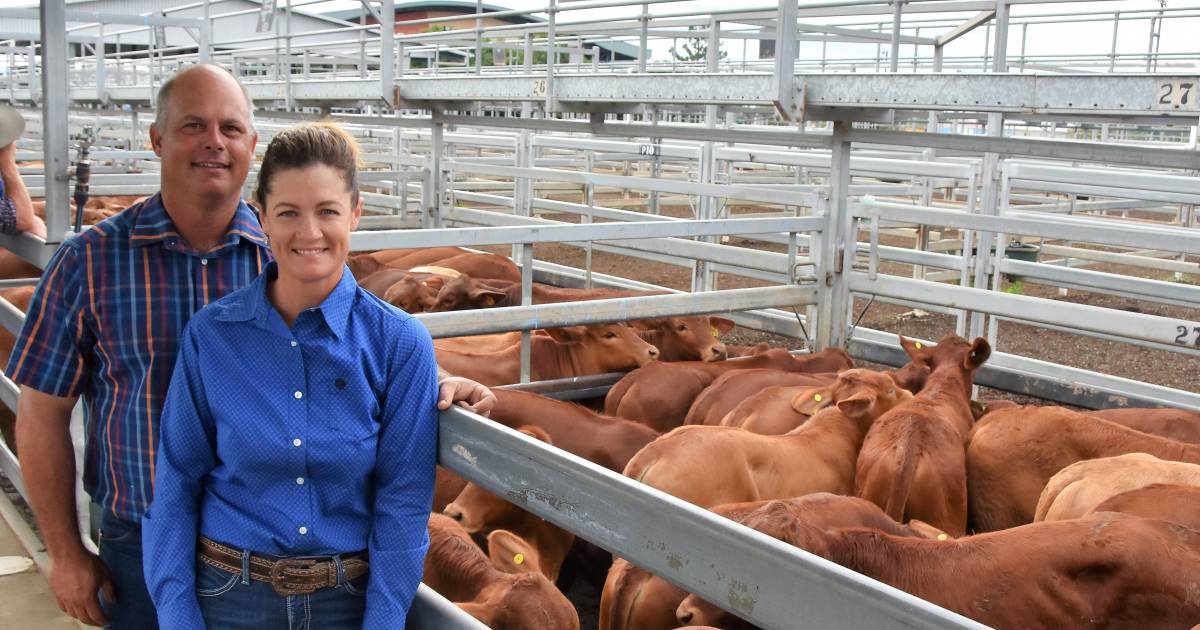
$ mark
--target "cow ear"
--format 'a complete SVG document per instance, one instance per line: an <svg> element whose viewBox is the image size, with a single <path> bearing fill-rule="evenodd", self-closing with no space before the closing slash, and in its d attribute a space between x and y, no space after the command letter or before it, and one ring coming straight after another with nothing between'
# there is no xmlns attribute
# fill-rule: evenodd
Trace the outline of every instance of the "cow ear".
<svg viewBox="0 0 1200 630"><path fill-rule="evenodd" d="M986 339L979 337L972 342L970 350L964 360L964 368L968 370L974 370L981 366L990 356L991 349Z"/></svg>
<svg viewBox="0 0 1200 630"><path fill-rule="evenodd" d="M872 393L866 392L858 392L847 398L838 401L837 406L840 411L849 418L861 418L867 414L870 410L875 401L875 397Z"/></svg>
<svg viewBox="0 0 1200 630"><path fill-rule="evenodd" d="M469 296L472 303L480 307L486 308L491 307L500 302L502 298L506 297L505 293L486 287L476 287L470 291Z"/></svg>
<svg viewBox="0 0 1200 630"><path fill-rule="evenodd" d="M726 318L714 316L709 317L710 326L712 327L721 333L727 333L733 330L736 326L735 322Z"/></svg>
<svg viewBox="0 0 1200 630"><path fill-rule="evenodd" d="M901 335L899 339L901 347L910 358L915 359L918 351L926 347L922 342L914 341L908 339Z"/></svg>
<svg viewBox="0 0 1200 630"><path fill-rule="evenodd" d="M581 326L571 326L573 327L550 328L544 330L551 338L560 343L576 343L582 340L585 328Z"/></svg>
<svg viewBox="0 0 1200 630"><path fill-rule="evenodd" d="M440 291L445 286L446 278L443 276L432 276L421 281L420 284L424 285L429 288L435 291Z"/></svg>
<svg viewBox="0 0 1200 630"><path fill-rule="evenodd" d="M912 519L907 523L907 527L920 538L935 540L947 540L951 538L946 532L930 524L918 519Z"/></svg>
<svg viewBox="0 0 1200 630"><path fill-rule="evenodd" d="M540 427L535 425L525 425L518 427L518 431L536 439L544 442L548 444L553 444L553 443L548 433Z"/></svg>
<svg viewBox="0 0 1200 630"><path fill-rule="evenodd" d="M832 401L832 387L818 388L806 389L802 391L793 398L791 405L794 411L800 414L811 416L821 409L827 407Z"/></svg>
<svg viewBox="0 0 1200 630"><path fill-rule="evenodd" d="M536 550L523 539L510 531L499 529L490 533L487 538L490 560L495 568L506 573L514 574L540 572L540 564Z"/></svg>

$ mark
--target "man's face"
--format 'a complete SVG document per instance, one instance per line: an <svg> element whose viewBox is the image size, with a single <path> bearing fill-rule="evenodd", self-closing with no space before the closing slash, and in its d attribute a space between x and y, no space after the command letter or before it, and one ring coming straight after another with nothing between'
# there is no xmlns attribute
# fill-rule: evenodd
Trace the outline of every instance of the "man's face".
<svg viewBox="0 0 1200 630"><path fill-rule="evenodd" d="M166 117L160 130L157 125L151 126L151 138L154 150L162 161L161 186L165 197L187 198L227 203L239 197L252 160L257 135L252 129L246 100L233 78L215 69L200 68L177 78L166 107Z"/></svg>

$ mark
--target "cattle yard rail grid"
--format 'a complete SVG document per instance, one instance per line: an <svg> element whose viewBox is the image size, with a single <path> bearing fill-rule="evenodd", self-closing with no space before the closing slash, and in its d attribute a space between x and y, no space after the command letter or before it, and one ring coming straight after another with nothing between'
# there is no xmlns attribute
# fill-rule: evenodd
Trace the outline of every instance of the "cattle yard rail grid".
<svg viewBox="0 0 1200 630"><path fill-rule="evenodd" d="M998 292L1002 275L1191 307L1198 305L1194 286L1092 271L1083 266L1111 260L1179 274L1194 274L1197 152L1196 55L1155 49L1164 25L1193 18L1197 8L1126 12L1089 10L1014 17L1027 2L846 2L834 7L777 6L706 14L657 12L666 1L549 4L546 23L449 31L402 37L377 26L347 26L308 36L288 32L294 1L280 11L268 47L214 41L212 2L202 2L203 17L75 15L70 18L133 26L126 37L191 28L196 52L155 44L134 54L106 55L104 25L65 29L68 12L62 1L0 17L36 18L39 31L27 49L9 46L5 89L13 102L42 102L40 139L46 177L38 183L48 203L49 242L26 236L0 239L21 256L42 265L67 232L70 132L91 120L118 119L131 142L104 157L152 170L139 146L155 86L174 68L198 59L214 59L241 75L255 101L283 112L260 111L262 126L336 112L374 147L380 170L367 176L369 202L392 216L372 217L372 226L390 229L355 234L354 249L440 244L513 243L527 295L532 277L566 285L650 286L531 259L531 243L552 241L694 267L692 293L576 305L518 307L489 313L488 324L462 313L421 316L438 335L588 322L661 314L751 309L736 315L739 324L800 338L811 332L814 348L847 344L856 357L899 364L894 335L852 327L853 298L867 295L957 315L959 332L995 336L998 321L1016 320L1191 354L1200 324ZM767 627L858 625L951 627L964 622L799 552L765 547L756 535L540 445L455 410L442 415L441 462L492 491L519 498L527 509L679 582L686 588L737 608ZM1085 406L1160 403L1200 409L1197 395L997 352L976 381ZM645 42L665 35L706 38L711 51L730 41L771 40L775 59L659 64L639 53L636 62L604 61L600 40ZM1108 55L1025 55L1026 33L1057 25L1111 19L1113 46ZM154 190L154 175L114 171L97 173L95 184L137 194ZM1005 254L1008 239L1039 239L1056 264L1013 260ZM593 5L642 11L626 21L561 20L561 15ZM1150 50L1134 53L1119 47L1117 31L1139 21L1150 24ZM774 288L714 292L718 272L773 282ZM598 191L640 191L647 214L606 205ZM983 26L985 54L945 56L945 47ZM421 610L440 627L468 627L438 616L458 610L423 595ZM788 247L786 254L726 246L719 237L732 235ZM773 210L724 222L732 200L749 200ZM874 58L832 55L835 45L866 41L879 49ZM1105 214L1155 212L1168 220L1141 226ZM779 569L777 584L803 584L805 596L771 590L763 575ZM686 198L695 221L679 221L659 210ZM1081 143L1057 124L1094 123ZM587 226L569 226L537 214L577 214ZM883 264L908 264L915 278L883 273ZM805 315L768 308L786 296L787 304L810 307ZM575 187L586 202L564 202L550 194ZM485 66L485 50L504 51L505 67ZM66 43L88 39L92 52L71 57ZM898 233L916 240L913 249L880 243ZM1021 54L1009 55L1010 27L1021 29ZM729 602L730 586L757 590L749 599ZM384 26L394 24L391 1L377 6ZM16 390L5 379L0 397L14 407ZM802 47L816 42L822 55L796 59ZM832 14L852 18L836 25L809 23ZM649 173L642 178L614 172L632 164ZM679 537L680 524L703 523L703 530ZM11 330L20 314L4 307L0 313ZM934 12L968 12L968 18L922 17ZM712 576L738 570L737 585ZM470 62L443 64L445 51ZM901 44L914 52L901 62Z"/></svg>

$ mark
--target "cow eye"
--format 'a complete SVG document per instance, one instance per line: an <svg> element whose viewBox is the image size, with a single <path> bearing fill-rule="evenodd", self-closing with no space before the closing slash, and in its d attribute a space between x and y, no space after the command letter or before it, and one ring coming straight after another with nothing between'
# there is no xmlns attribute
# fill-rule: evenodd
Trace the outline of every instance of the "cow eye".
<svg viewBox="0 0 1200 630"><path fill-rule="evenodd" d="M615 332L611 331L607 331L604 336L607 339L614 339L618 336Z"/></svg>
<svg viewBox="0 0 1200 630"><path fill-rule="evenodd" d="M678 332L685 332L688 330L688 326L686 324L682 324L677 327Z"/></svg>

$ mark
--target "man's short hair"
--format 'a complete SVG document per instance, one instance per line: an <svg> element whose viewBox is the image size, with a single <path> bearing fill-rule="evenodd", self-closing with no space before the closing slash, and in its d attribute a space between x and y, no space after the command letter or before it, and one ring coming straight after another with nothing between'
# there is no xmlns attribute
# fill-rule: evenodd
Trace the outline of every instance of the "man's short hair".
<svg viewBox="0 0 1200 630"><path fill-rule="evenodd" d="M172 75L159 88L155 102L155 116L154 125L162 131L166 121L166 114L175 82L178 77L198 67L211 67L232 77L245 98L249 119L250 130L255 130L254 113L254 107L253 102L245 86L225 68L213 62L199 62Z"/></svg>

